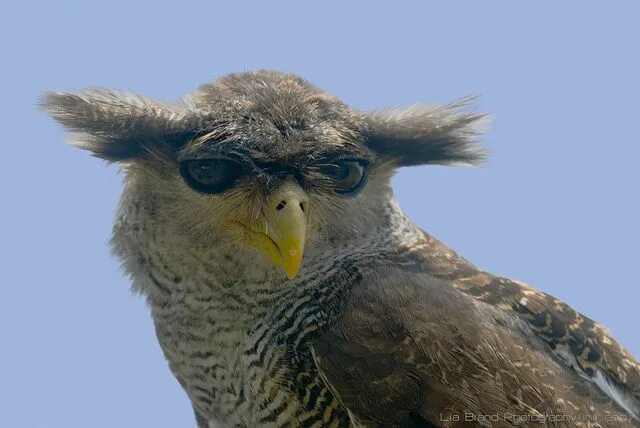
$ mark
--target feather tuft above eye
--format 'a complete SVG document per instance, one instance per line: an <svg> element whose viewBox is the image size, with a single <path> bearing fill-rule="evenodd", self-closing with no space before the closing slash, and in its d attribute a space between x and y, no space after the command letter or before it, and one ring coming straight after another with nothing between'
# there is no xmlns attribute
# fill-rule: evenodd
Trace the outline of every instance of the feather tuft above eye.
<svg viewBox="0 0 640 428"><path fill-rule="evenodd" d="M47 92L40 100L40 107L69 131L75 134L72 140L73 144L94 153L98 157L111 161L127 160L143 155L151 142L156 144L160 141L171 146L183 144L199 130L207 120L207 116L187 109L181 105L169 105L138 95L110 89L88 89L77 94L58 92Z"/></svg>
<svg viewBox="0 0 640 428"><path fill-rule="evenodd" d="M463 112L459 109L469 104L474 99L469 97L444 106L434 106L419 104L401 108L385 109L368 114L365 118L368 128L365 132L367 146L384 158L388 158L399 166L412 166L424 164L459 165L479 165L486 159L487 153L477 140L478 136L487 130L490 119L485 114Z"/></svg>

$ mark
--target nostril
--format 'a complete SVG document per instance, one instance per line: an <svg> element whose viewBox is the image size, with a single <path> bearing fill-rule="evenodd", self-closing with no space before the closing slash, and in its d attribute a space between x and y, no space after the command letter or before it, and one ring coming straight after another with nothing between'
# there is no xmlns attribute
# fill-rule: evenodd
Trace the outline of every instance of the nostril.
<svg viewBox="0 0 640 428"><path fill-rule="evenodd" d="M302 202L299 203L300 208L304 213L305 211L305 204Z"/></svg>
<svg viewBox="0 0 640 428"><path fill-rule="evenodd" d="M286 201L282 200L282 202L281 200L277 206L276 205L276 210L282 210L286 205Z"/></svg>

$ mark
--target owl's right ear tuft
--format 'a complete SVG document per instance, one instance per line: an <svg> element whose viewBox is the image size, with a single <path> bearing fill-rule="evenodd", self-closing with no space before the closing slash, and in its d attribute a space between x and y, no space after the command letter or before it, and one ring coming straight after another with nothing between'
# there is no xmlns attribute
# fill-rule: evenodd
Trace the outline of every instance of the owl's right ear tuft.
<svg viewBox="0 0 640 428"><path fill-rule="evenodd" d="M49 92L43 95L40 101L41 108L73 134L72 143L81 148L91 151L96 156L109 161L123 161L143 156L151 150L156 149L160 146L177 148L185 143L197 133L204 125L206 118L179 105L168 105L138 95L107 89L89 89L76 94L57 92Z"/></svg>

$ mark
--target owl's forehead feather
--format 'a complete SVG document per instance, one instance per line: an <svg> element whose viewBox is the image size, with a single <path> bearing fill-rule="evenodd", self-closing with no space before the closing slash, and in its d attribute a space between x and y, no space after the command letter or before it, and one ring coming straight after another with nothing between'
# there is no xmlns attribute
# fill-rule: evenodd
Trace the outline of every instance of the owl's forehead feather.
<svg viewBox="0 0 640 428"><path fill-rule="evenodd" d="M204 85L189 100L197 109L206 111L215 118L208 129L183 148L181 157L205 157L211 154L228 151L240 151L252 156L274 159L293 159L316 158L333 155L367 156L360 134L363 123L361 116L336 98L327 94L296 75L267 71L231 74Z"/></svg>

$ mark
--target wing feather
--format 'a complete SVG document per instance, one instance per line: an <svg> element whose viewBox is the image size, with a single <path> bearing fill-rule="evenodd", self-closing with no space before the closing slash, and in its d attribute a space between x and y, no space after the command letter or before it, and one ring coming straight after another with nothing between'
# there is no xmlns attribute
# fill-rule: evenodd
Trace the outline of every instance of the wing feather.
<svg viewBox="0 0 640 428"><path fill-rule="evenodd" d="M477 268L436 239L423 232L424 241L409 250L414 263L414 269L427 272L437 277L450 281L460 291L476 300L493 306L503 313L524 321L530 330L548 345L548 351L574 370L580 376L590 380L628 412L640 420L640 363L615 339L607 328L582 314L560 300L522 282L493 275Z"/></svg>
<svg viewBox="0 0 640 428"><path fill-rule="evenodd" d="M624 413L623 408L598 389L592 379L584 379L550 352L548 342L530 327L532 321L504 304L490 301L491 294L473 293L470 278L455 275L456 269L451 267L441 279L426 273L423 266L411 268L405 263L385 263L378 261L378 265L368 270L354 287L341 317L330 329L313 342L312 350L319 372L350 415L356 426L465 426L465 417L474 418L475 425L499 427L512 426L521 421L517 417L527 417L533 426L588 426L584 420L590 413L610 418ZM613 419L608 426L634 426L632 419ZM573 418L570 424L555 421L557 417ZM471 272L461 262L459 271ZM458 277L455 283L444 276ZM499 420L488 419L497 415Z"/></svg>

